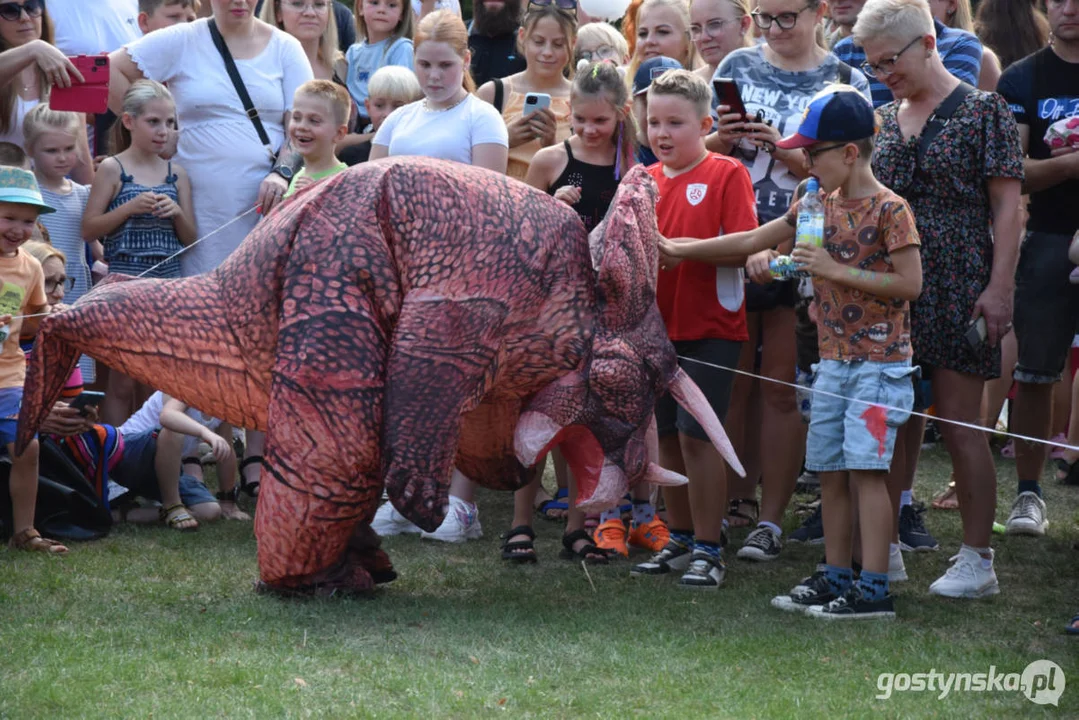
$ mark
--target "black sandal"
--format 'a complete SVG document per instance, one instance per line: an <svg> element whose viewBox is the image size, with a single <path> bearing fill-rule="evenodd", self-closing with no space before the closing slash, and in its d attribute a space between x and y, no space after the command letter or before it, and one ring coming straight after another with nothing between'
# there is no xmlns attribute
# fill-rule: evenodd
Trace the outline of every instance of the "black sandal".
<svg viewBox="0 0 1079 720"><path fill-rule="evenodd" d="M239 491L257 499L260 485L260 481L248 481L244 472L245 468L252 464L262 464L263 458L261 455L254 455L244 459L240 464L239 469L240 480Z"/></svg>
<svg viewBox="0 0 1079 720"><path fill-rule="evenodd" d="M609 554L607 550L600 548L594 544L593 539L585 529L579 529L571 533L564 535L562 539L563 549L559 555L560 559L583 561L589 564L609 564ZM578 550L574 550L574 545L583 540L588 542Z"/></svg>
<svg viewBox="0 0 1079 720"><path fill-rule="evenodd" d="M1072 486L1079 486L1079 459L1070 463L1063 458L1056 458L1055 463L1058 473L1063 473L1064 477L1058 477L1058 482L1065 485Z"/></svg>
<svg viewBox="0 0 1079 720"><path fill-rule="evenodd" d="M534 546L535 534L531 526L522 525L513 528L502 536L503 542L501 549L501 556L503 560L519 564L539 562ZM528 536L528 540L509 541L509 538L520 535Z"/></svg>
<svg viewBox="0 0 1079 720"><path fill-rule="evenodd" d="M754 498L735 498L730 500L727 515L728 518L738 518L744 520L746 524L740 524L730 523L731 528L754 527L757 525L759 514L759 502ZM743 504L752 508L751 515L742 511Z"/></svg>

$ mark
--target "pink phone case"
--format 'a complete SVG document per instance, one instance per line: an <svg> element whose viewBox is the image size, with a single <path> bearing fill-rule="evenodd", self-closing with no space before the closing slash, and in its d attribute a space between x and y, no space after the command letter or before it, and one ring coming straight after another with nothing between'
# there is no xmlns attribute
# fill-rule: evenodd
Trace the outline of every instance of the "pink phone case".
<svg viewBox="0 0 1079 720"><path fill-rule="evenodd" d="M110 65L108 55L89 56L81 55L69 59L83 75L85 83L75 84L68 88L54 86L50 94L49 107L54 110L96 114L105 113L108 107Z"/></svg>

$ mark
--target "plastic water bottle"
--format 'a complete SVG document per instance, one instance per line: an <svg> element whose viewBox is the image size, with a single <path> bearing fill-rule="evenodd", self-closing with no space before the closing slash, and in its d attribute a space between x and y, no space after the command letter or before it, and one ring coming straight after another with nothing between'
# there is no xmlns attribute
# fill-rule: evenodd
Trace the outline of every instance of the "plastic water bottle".
<svg viewBox="0 0 1079 720"><path fill-rule="evenodd" d="M789 255L782 255L774 258L769 262L770 275L777 280L787 280L799 277L805 275L804 271L800 271L797 264Z"/></svg>
<svg viewBox="0 0 1079 720"><path fill-rule="evenodd" d="M797 219L795 243L810 243L819 247L823 246L824 228L824 209L820 197L819 181L811 176L806 183L806 191L799 204Z"/></svg>

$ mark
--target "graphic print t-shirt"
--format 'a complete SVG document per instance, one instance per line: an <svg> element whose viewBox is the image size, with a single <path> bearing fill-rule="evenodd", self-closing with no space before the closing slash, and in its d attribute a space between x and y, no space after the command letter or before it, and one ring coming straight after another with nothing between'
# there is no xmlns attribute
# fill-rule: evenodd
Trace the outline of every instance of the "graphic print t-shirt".
<svg viewBox="0 0 1079 720"><path fill-rule="evenodd" d="M703 161L691 170L675 177L667 177L659 163L647 168L660 189L656 211L659 231L666 237L710 238L722 234L750 230L757 227L751 187L746 169L734 159L710 152ZM744 307L744 276L741 268L719 267L697 261L684 261L672 270L659 270L656 300L671 340L724 339L742 342L748 339Z"/></svg>
<svg viewBox="0 0 1079 720"><path fill-rule="evenodd" d="M731 78L737 83L744 105L751 116L762 110L765 121L770 120L783 137L794 134L812 97L828 84L838 80L839 60L830 53L819 67L807 71L793 72L775 67L765 59L763 45L735 50L725 58L716 71L715 78ZM744 153L749 147L747 142L743 147L735 150L734 156L742 160L749 171L756 196L758 220L762 225L785 214L792 202L795 189L800 179L790 173L786 165L761 149L751 160L752 152ZM850 84L867 98L871 98L868 80L860 71L853 67Z"/></svg>
<svg viewBox="0 0 1079 720"><path fill-rule="evenodd" d="M817 317L820 357L824 359L893 362L909 359L912 355L909 301L871 294L814 276L813 281ZM912 213L905 200L886 188L872 197L848 200L835 191L824 198L825 220L825 248L836 262L849 268L884 273L892 272L891 252L920 243ZM797 202L784 218L791 226L797 227Z"/></svg>
<svg viewBox="0 0 1079 720"><path fill-rule="evenodd" d="M24 250L18 249L14 257L0 257L0 315L11 315L15 317L32 312L39 312L48 304L44 289L44 275L40 263ZM26 369L26 359L20 345L20 330L24 321L20 318L11 320L9 327L10 333L0 350L0 389L23 387Z"/></svg>

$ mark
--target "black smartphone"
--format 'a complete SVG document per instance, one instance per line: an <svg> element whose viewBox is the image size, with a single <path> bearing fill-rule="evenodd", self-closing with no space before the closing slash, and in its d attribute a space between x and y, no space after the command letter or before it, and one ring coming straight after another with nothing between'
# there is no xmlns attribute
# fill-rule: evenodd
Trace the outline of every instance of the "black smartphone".
<svg viewBox="0 0 1079 720"><path fill-rule="evenodd" d="M965 338L971 348L975 352L980 352L987 339L987 325L984 317L980 317L969 324L965 332Z"/></svg>
<svg viewBox="0 0 1079 720"><path fill-rule="evenodd" d="M728 113L737 113L744 116L747 112L741 97L738 86L732 79L724 78L717 78L713 80L713 86L719 105L723 105L730 108Z"/></svg>
<svg viewBox="0 0 1079 720"><path fill-rule="evenodd" d="M98 407L103 401L105 396L104 392L92 391L84 391L71 402L70 407L77 409L85 417L88 413L87 408L90 406Z"/></svg>

